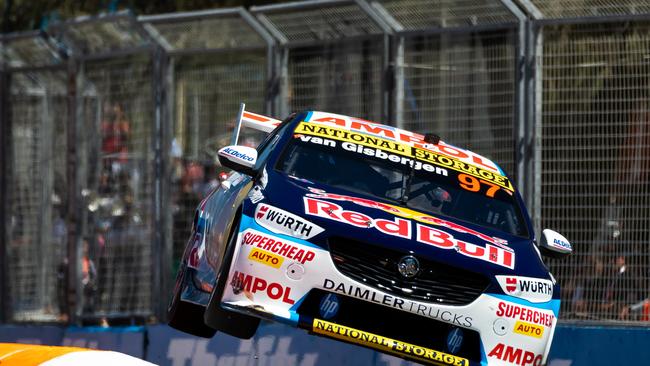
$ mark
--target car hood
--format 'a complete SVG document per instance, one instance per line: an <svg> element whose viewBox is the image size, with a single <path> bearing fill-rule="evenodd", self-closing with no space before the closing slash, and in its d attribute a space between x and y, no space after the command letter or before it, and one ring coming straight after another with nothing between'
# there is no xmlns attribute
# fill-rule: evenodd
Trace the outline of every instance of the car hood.
<svg viewBox="0 0 650 366"><path fill-rule="evenodd" d="M399 206L394 203L382 202L358 192L353 192L272 172L263 193L266 198L263 202L302 217L326 230L308 240L328 250L328 239L334 237L350 239L394 249L433 261L441 262L492 277L496 275L515 275L549 279L549 273L531 239L518 237L444 216L436 216Z"/></svg>

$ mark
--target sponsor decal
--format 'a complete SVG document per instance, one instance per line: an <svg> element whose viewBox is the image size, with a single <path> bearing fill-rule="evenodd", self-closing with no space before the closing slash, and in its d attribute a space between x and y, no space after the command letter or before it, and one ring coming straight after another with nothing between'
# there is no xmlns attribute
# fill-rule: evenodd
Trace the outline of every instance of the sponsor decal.
<svg viewBox="0 0 650 366"><path fill-rule="evenodd" d="M249 229L243 234L242 245L250 245L259 248L263 250L289 259L304 264L311 261L315 258L315 252L308 249L303 249L290 242L269 236L254 230Z"/></svg>
<svg viewBox="0 0 650 366"><path fill-rule="evenodd" d="M488 159L472 152L449 145L441 141L436 145L425 143L423 135L418 134L408 131L360 119L338 115L314 112L308 122L340 127L356 132L386 139L408 145L424 149L463 161L500 174L500 172L496 165Z"/></svg>
<svg viewBox="0 0 650 366"><path fill-rule="evenodd" d="M329 336L334 338L377 349L382 351L425 361L448 365L465 366L470 365L467 359L411 344L374 334L355 329L318 319L314 319L312 329L314 333Z"/></svg>
<svg viewBox="0 0 650 366"><path fill-rule="evenodd" d="M308 240L324 231L321 227L310 222L299 216L286 211L267 204L260 204L256 207L255 216L256 222L261 226L273 232L293 236L301 239Z"/></svg>
<svg viewBox="0 0 650 366"><path fill-rule="evenodd" d="M323 289L328 290L352 297L371 302L387 306L437 320L439 320L459 326L464 327L471 327L473 319L472 317L446 310L434 308L427 304L413 302L409 300L399 298L372 290L363 288L350 284L338 283L329 279L324 279Z"/></svg>
<svg viewBox="0 0 650 366"><path fill-rule="evenodd" d="M414 156L419 159L427 162L473 176L495 184L510 191L514 191L514 188L508 178L495 172L480 168L476 166L447 156L423 149L414 148Z"/></svg>
<svg viewBox="0 0 650 366"><path fill-rule="evenodd" d="M284 258L274 254L267 251L256 248L251 250L248 256L248 259L276 268L278 268L283 264Z"/></svg>
<svg viewBox="0 0 650 366"><path fill-rule="evenodd" d="M458 232L468 234L511 251L513 250L506 246L507 242L506 240L486 235L482 233L458 224L403 207L384 203L358 197L329 193L320 189L309 187L310 193L305 196L309 197L327 199L340 201L351 202L361 206L380 210L405 218L414 220L425 223L448 228Z"/></svg>
<svg viewBox="0 0 650 366"><path fill-rule="evenodd" d="M319 308L321 317L325 319L330 319L335 316L338 312L340 305L337 295L330 293L323 297L320 303Z"/></svg>
<svg viewBox="0 0 650 366"><path fill-rule="evenodd" d="M499 343L489 352L488 357L494 357L498 359L515 365L524 366L528 365L535 366L541 366L542 362L542 355L538 354L518 348L502 344L504 343Z"/></svg>
<svg viewBox="0 0 650 366"><path fill-rule="evenodd" d="M535 309L524 307L512 303L498 302L496 315L500 317L505 317L526 322L548 327L551 327L555 318L554 314L545 312Z"/></svg>
<svg viewBox="0 0 650 366"><path fill-rule="evenodd" d="M496 169L486 169L450 154L445 154L440 151L433 151L423 145L418 147L372 135L343 129L302 122L296 128L294 132L305 141L311 141L306 138L299 135L307 135L319 137L318 141L312 141L320 144L335 147L334 139L342 142L341 147L346 150L377 157L410 166L417 162L415 169L433 171L439 174L448 175L445 169L450 169L486 180L510 191L514 191L514 187L509 180ZM447 145L439 144L444 149L454 150L458 155L462 154L467 158L467 154ZM425 167L422 162L434 164L436 167L431 166ZM427 146L437 148L438 145L427 144ZM384 150L393 153L388 155Z"/></svg>
<svg viewBox="0 0 650 366"><path fill-rule="evenodd" d="M237 151L231 148L227 148L223 150L223 152L231 156L236 157L243 160L251 162L255 159L254 158L245 154L245 153Z"/></svg>
<svg viewBox="0 0 650 366"><path fill-rule="evenodd" d="M306 214L324 218L363 228L372 228L385 234L408 239L412 239L412 222L395 216L394 220L376 219L359 212L344 209L338 204L309 197L304 197L304 204ZM434 246L441 249L453 250L460 254L468 257L485 261L497 265L513 269L515 264L515 253L509 250L488 244L481 246L455 239L451 234L416 222L415 229L416 240L422 243Z"/></svg>
<svg viewBox="0 0 650 366"><path fill-rule="evenodd" d="M552 244L552 245L561 249L563 249L572 250L572 249L571 245L567 242L557 238L554 238Z"/></svg>
<svg viewBox="0 0 650 366"><path fill-rule="evenodd" d="M265 198L262 192L262 189L259 185L255 185L251 191L249 191L248 196L251 202L251 203L255 204L261 201Z"/></svg>
<svg viewBox="0 0 650 366"><path fill-rule="evenodd" d="M243 291L246 296L249 300L253 301L253 295L258 292L265 293L271 300L280 300L285 303L293 305L296 302L290 297L291 288L275 282L269 282L262 278L257 277L237 271L235 271L231 281L231 285L235 294L239 294Z"/></svg>
<svg viewBox="0 0 650 366"><path fill-rule="evenodd" d="M376 148L370 148L360 144L345 141L341 143L341 147L343 150L381 159L404 165L412 168L417 171L423 170L429 172L441 175L448 176L448 172L446 168L438 167L405 156L401 156L400 151L395 154ZM333 140L325 139L319 137L300 134L293 135L302 141L334 148L337 146L337 141ZM371 141L375 138L368 137ZM325 128L323 127L312 127L313 128ZM364 135L356 135L360 137Z"/></svg>
<svg viewBox="0 0 650 366"><path fill-rule="evenodd" d="M202 233L196 232L193 239L192 249L191 250L188 259L188 266L191 268L198 269L200 261L200 256L199 249L202 243Z"/></svg>
<svg viewBox="0 0 650 366"><path fill-rule="evenodd" d="M552 299L553 291L553 283L549 280L529 277L513 276L495 276L505 294L524 299L534 303L548 302Z"/></svg>
<svg viewBox="0 0 650 366"><path fill-rule="evenodd" d="M463 342L463 331L459 328L455 328L451 331L450 331L447 337L447 347L448 351L452 353L456 353L461 347Z"/></svg>
<svg viewBox="0 0 650 366"><path fill-rule="evenodd" d="M514 332L520 334L529 336L537 338L541 338L544 332L544 328L538 325L520 321L516 321L514 328Z"/></svg>
<svg viewBox="0 0 650 366"><path fill-rule="evenodd" d="M314 136L330 141L334 140L344 142L348 142L371 148L377 148L406 156L410 156L410 146L397 141L393 141L379 137L338 128L302 122L294 130L294 134Z"/></svg>

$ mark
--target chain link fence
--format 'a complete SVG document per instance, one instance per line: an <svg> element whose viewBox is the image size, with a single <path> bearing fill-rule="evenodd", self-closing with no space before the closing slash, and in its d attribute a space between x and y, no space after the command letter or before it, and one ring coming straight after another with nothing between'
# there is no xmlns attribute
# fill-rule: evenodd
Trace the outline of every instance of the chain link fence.
<svg viewBox="0 0 650 366"><path fill-rule="evenodd" d="M67 76L59 58L54 54L49 53L46 44L32 32L8 38L3 43L3 56L13 59L8 65L8 79L4 91L8 109L2 114L12 121L11 126L4 126L3 131L7 134L5 152L5 189L12 194L4 194L5 206L4 240L6 257L12 259L7 262L6 268L8 308L13 310L13 320L57 321L66 310L64 274L66 263L66 244L67 230L64 219L67 200L66 151L67 116L66 101L66 86ZM38 66L33 70L27 69L29 65Z"/></svg>
<svg viewBox="0 0 650 366"><path fill-rule="evenodd" d="M563 287L565 317L575 319L633 321L648 320L647 301L650 284L650 154L649 82L650 22L640 22L633 25L618 23L583 25L548 26L543 28L544 45L542 59L541 162L542 226L556 228L573 241L576 254L566 260L553 263L553 267Z"/></svg>
<svg viewBox="0 0 650 366"><path fill-rule="evenodd" d="M283 118L291 111L313 108L389 123L419 132L435 132L448 142L477 151L499 162L523 191L537 227L560 231L575 245L572 257L548 262L562 287L563 320L642 323L650 320L650 108L650 36L650 6L644 1L607 2L571 1L327 0L242 8L136 17L121 13L54 24L46 33L12 34L1 39L0 98L3 137L1 197L2 211L2 317L7 321L116 321L120 319L163 320L175 267L188 238L194 207L218 182L217 149L227 143L240 101L250 110ZM243 142L254 146L260 136L243 135Z"/></svg>
<svg viewBox="0 0 650 366"><path fill-rule="evenodd" d="M447 142L473 150L499 162L504 170L515 178L515 145L516 113L515 94L518 82L516 76L517 69L518 19L503 3L496 1L413 1L386 0L373 2L373 6L388 18L397 30L395 68L398 76L395 94L397 115L395 123L407 129L437 133Z"/></svg>
<svg viewBox="0 0 650 366"><path fill-rule="evenodd" d="M251 10L280 42L282 95L281 102L281 111L284 116L291 111L310 109L326 110L335 113L354 115L377 121L388 122L387 107L384 96L388 46L385 33L389 29L365 4L358 1L340 1L306 2L255 7Z"/></svg>
<svg viewBox="0 0 650 366"><path fill-rule="evenodd" d="M166 238L171 238L171 268L166 264L166 274L172 280L190 234L194 211L201 200L219 184L218 175L223 169L219 166L216 158L218 149L230 143L231 133L239 107L239 103L245 102L249 110L263 112L269 110L272 104L267 84L272 72L271 68L270 47L272 39L243 8L227 9L143 17L139 18L154 39L162 45L169 56L169 65L164 71L168 95L168 112L171 117L167 127L164 150L168 152L169 168L166 173L170 194L165 211L167 216ZM243 134L241 142L255 147L261 135ZM222 37L214 37L216 31Z"/></svg>

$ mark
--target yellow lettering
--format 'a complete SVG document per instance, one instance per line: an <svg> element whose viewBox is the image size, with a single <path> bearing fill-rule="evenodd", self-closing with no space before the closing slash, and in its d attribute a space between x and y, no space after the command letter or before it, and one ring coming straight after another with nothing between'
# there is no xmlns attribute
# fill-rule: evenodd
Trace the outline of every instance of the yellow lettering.
<svg viewBox="0 0 650 366"><path fill-rule="evenodd" d="M381 336L318 319L314 319L312 326L313 332L318 334L328 336L337 339L374 348L381 351L409 357L418 360L434 360L449 365L453 365L464 366L469 365L469 361L464 358L448 354Z"/></svg>

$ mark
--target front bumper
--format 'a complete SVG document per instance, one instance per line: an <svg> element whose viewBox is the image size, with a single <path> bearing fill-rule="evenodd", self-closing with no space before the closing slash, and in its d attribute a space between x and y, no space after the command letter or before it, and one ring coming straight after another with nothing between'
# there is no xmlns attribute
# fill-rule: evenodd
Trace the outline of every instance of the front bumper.
<svg viewBox="0 0 650 366"><path fill-rule="evenodd" d="M305 329L317 334L360 345L421 362L450 365L542 365L545 361L555 326L559 300L535 304L503 294L482 294L471 303L461 306L450 306L416 301L379 290L345 276L337 270L329 252L307 241L271 232L257 225L251 217L243 216L227 285L222 296L222 304L225 308L282 322Z"/></svg>

